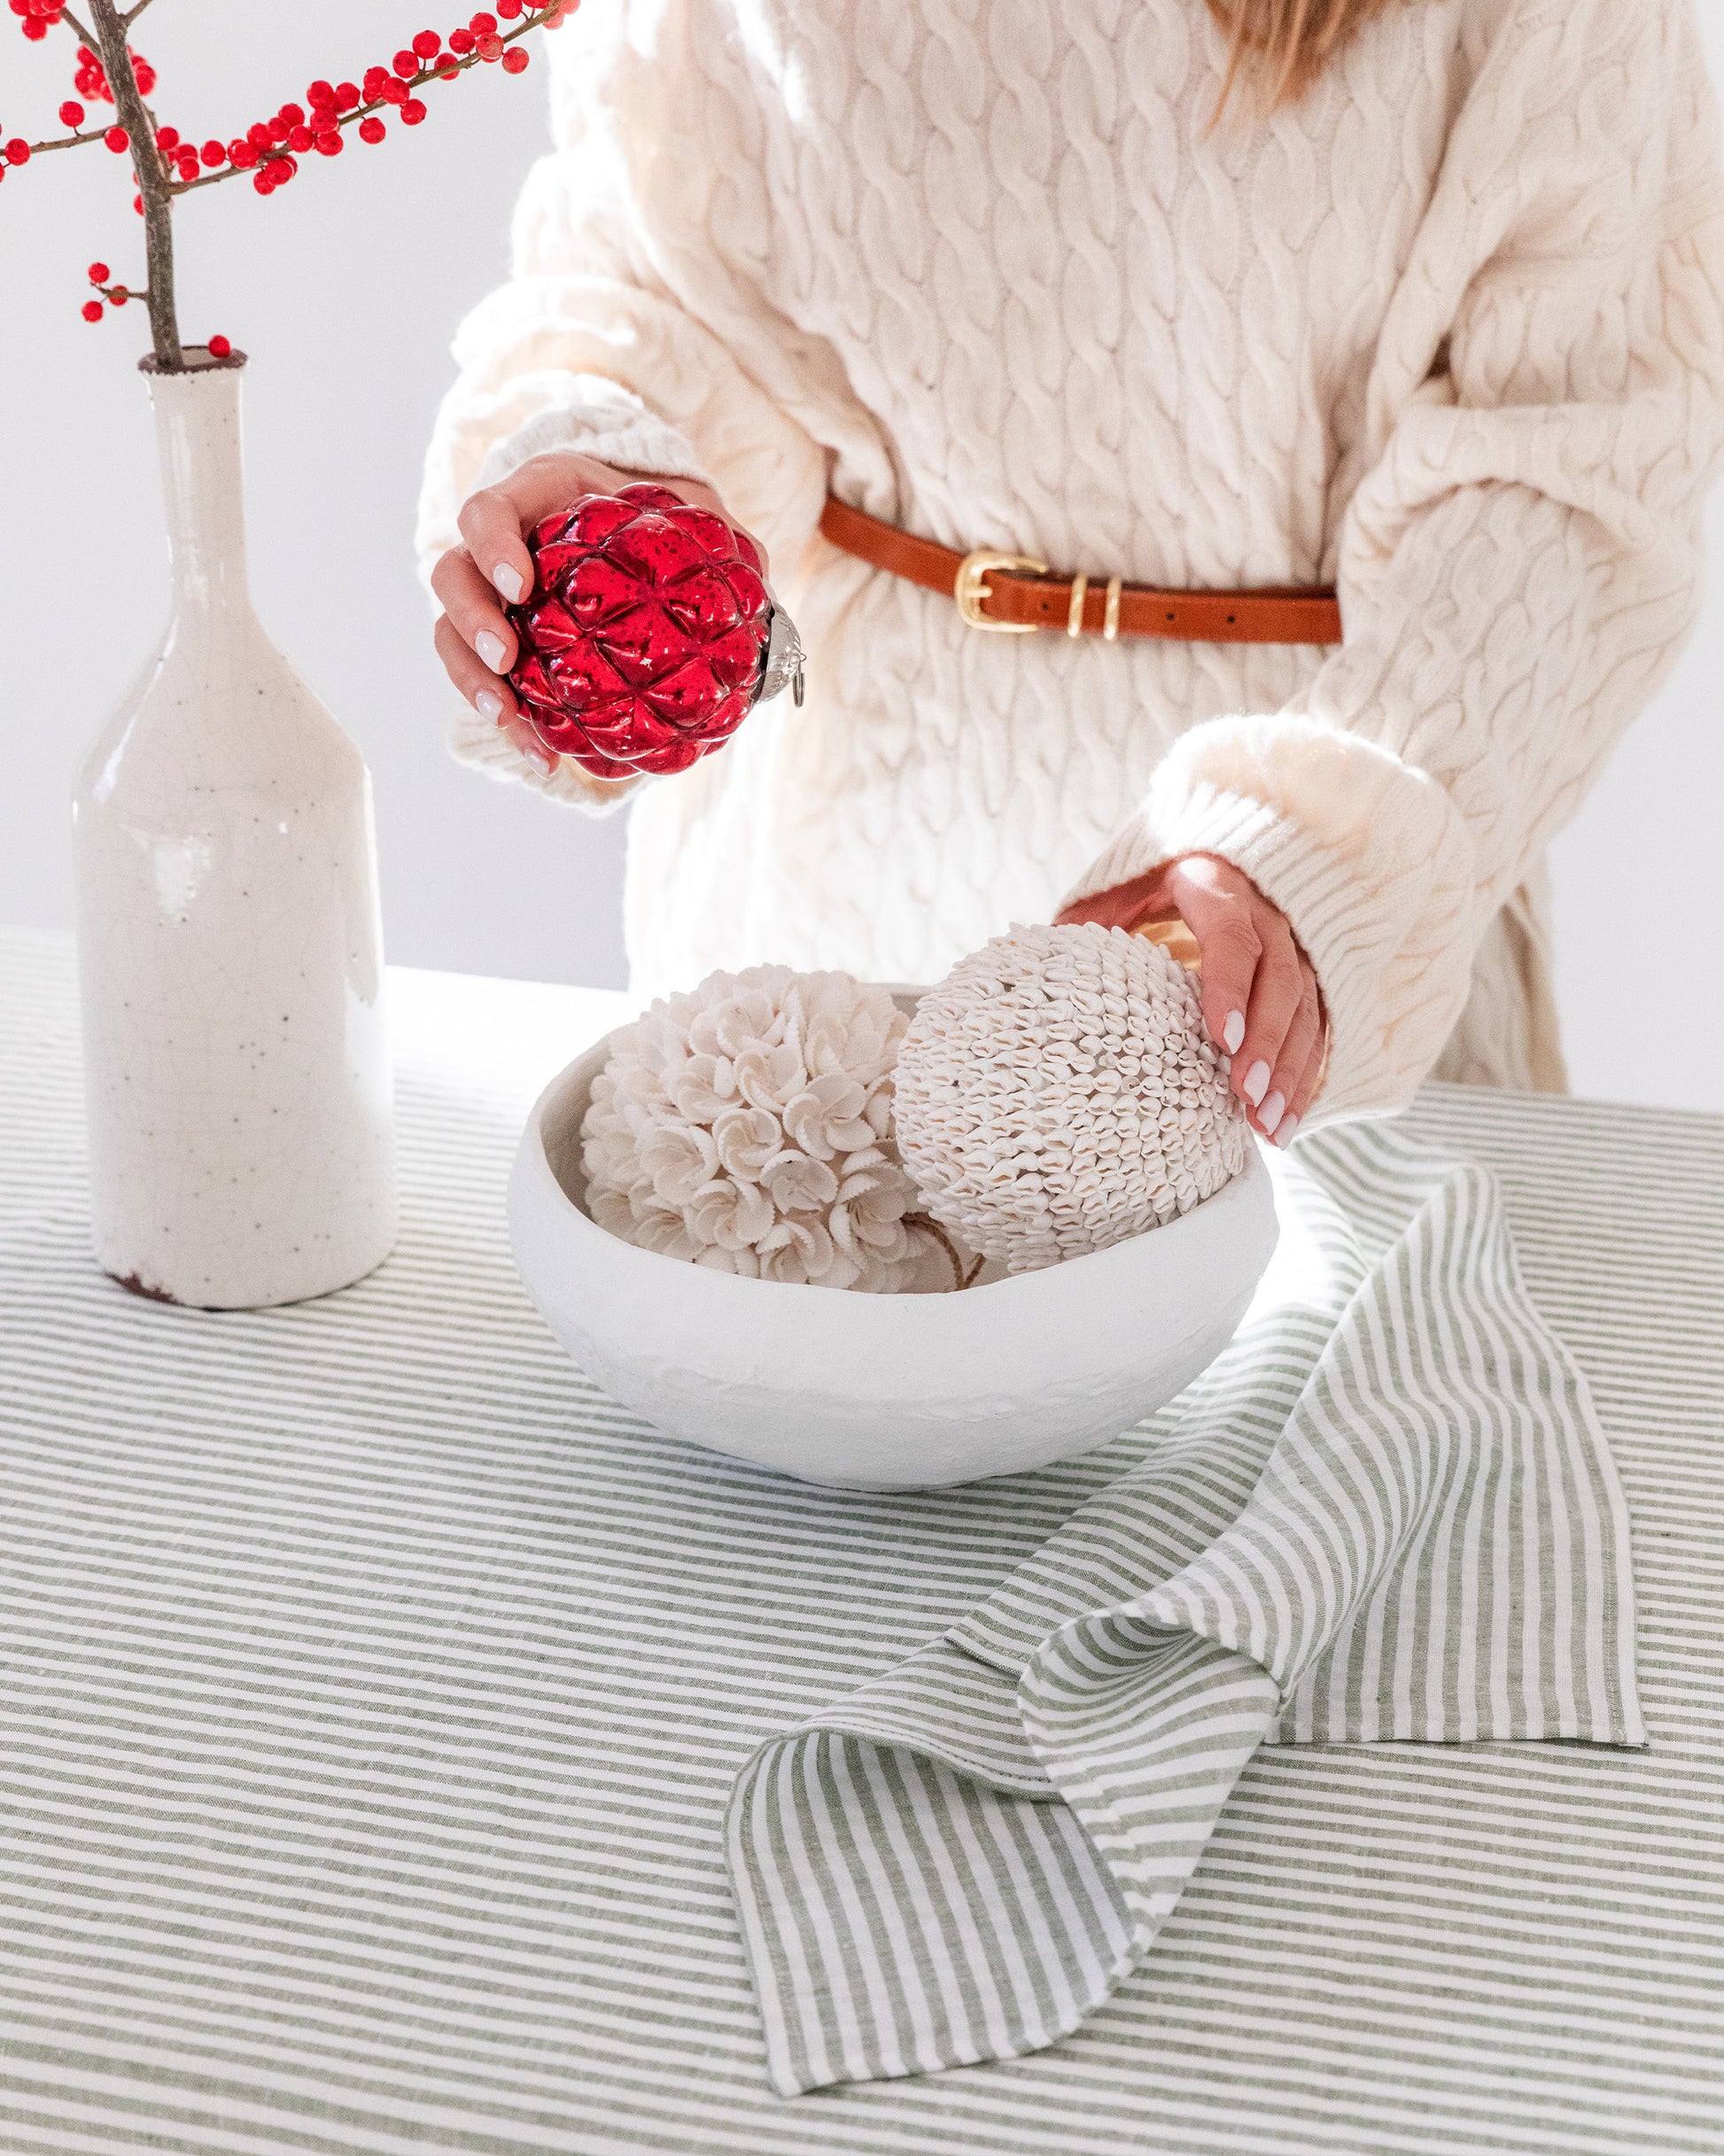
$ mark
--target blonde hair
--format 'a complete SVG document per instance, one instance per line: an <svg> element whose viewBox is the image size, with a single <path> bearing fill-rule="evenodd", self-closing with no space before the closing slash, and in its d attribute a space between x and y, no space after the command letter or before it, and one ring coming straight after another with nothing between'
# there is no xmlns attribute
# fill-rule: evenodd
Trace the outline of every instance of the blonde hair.
<svg viewBox="0 0 1724 2156"><path fill-rule="evenodd" d="M1248 81L1260 110L1266 114L1297 101L1322 74L1352 35L1366 23L1403 0L1207 0L1211 12L1229 35L1228 68L1215 116L1219 121L1241 78Z"/></svg>

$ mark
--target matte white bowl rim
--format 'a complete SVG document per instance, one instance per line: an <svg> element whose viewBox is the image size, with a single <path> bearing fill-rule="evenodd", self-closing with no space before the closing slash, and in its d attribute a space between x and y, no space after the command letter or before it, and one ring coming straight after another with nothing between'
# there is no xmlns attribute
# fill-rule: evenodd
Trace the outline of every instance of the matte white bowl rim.
<svg viewBox="0 0 1724 2156"><path fill-rule="evenodd" d="M1160 1408L1214 1359L1233 1334L1274 1249L1277 1231L1270 1175L1254 1144L1244 1173L1177 1221L1100 1252L947 1295L881 1296L759 1281L672 1259L609 1234L586 1214L579 1132L593 1082L610 1053L609 1035L554 1078L536 1102L518 1147L508 1195L511 1243L522 1279L553 1333L591 1379L672 1435L814 1482L873 1490L928 1487L1030 1469L1091 1449ZM894 990L902 1007L913 1008L916 991Z"/></svg>

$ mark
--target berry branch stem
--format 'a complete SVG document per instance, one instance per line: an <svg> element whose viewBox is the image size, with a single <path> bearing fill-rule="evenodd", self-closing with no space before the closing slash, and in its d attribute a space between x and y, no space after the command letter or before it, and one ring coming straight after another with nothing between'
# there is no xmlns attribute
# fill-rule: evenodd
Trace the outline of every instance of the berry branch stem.
<svg viewBox="0 0 1724 2156"><path fill-rule="evenodd" d="M171 192L155 143L155 130L140 90L127 43L125 25L112 0L89 0L96 40L90 49L99 52L120 123L128 136L144 220L149 315L156 362L165 371L182 371L184 363L175 303Z"/></svg>
<svg viewBox="0 0 1724 2156"><path fill-rule="evenodd" d="M150 0L135 0L135 4L121 15L120 19L123 27L128 30L150 4Z"/></svg>
<svg viewBox="0 0 1724 2156"><path fill-rule="evenodd" d="M81 44L91 51L97 50L97 41L93 32L83 26L74 12L67 5L60 10L59 19L64 26L74 32Z"/></svg>
<svg viewBox="0 0 1724 2156"><path fill-rule="evenodd" d="M104 130L97 128L90 130L73 133L64 137L41 141L29 144L30 156L34 156L51 152L102 141L104 137Z"/></svg>
<svg viewBox="0 0 1724 2156"><path fill-rule="evenodd" d="M435 66L421 68L411 76L400 78L404 88L410 92L458 71L463 72L484 63L478 51L456 59L446 51ZM167 182L169 195L178 196L250 175L229 164L189 181ZM512 44L545 22L547 16L558 12L559 0L545 0L544 5L530 10L512 29L501 35L496 41L502 46ZM330 123L338 131L376 113L388 111L392 100L380 97L363 101Z"/></svg>

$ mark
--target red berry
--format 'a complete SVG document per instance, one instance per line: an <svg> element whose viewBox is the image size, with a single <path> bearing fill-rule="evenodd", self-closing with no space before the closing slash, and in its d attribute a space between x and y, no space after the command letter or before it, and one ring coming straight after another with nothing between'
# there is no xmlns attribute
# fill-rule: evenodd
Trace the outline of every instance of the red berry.
<svg viewBox="0 0 1724 2156"><path fill-rule="evenodd" d="M315 139L315 146L320 153L329 156L339 154L345 147L342 135L337 130L330 128L319 133Z"/></svg>
<svg viewBox="0 0 1724 2156"><path fill-rule="evenodd" d="M91 284L97 285L105 285L109 282L111 272L108 265L100 261L94 261L89 267L89 278Z"/></svg>
<svg viewBox="0 0 1724 2156"><path fill-rule="evenodd" d="M436 67L437 77L447 82L457 81L462 70L453 55L445 52Z"/></svg>
<svg viewBox="0 0 1724 2156"><path fill-rule="evenodd" d="M459 56L465 56L472 51L475 42L474 34L468 28L458 28L451 33L448 41L450 50Z"/></svg>
<svg viewBox="0 0 1724 2156"><path fill-rule="evenodd" d="M363 100L369 102L374 101L381 95L384 85L389 79L389 71L379 66L375 66L366 70L363 83Z"/></svg>
<svg viewBox="0 0 1724 2156"><path fill-rule="evenodd" d="M143 199L141 193L134 195L132 206L136 214L143 216L144 213Z"/></svg>
<svg viewBox="0 0 1724 2156"><path fill-rule="evenodd" d="M117 286L108 295L110 303L116 307L125 305L132 295L125 286Z"/></svg>
<svg viewBox="0 0 1724 2156"><path fill-rule="evenodd" d="M480 58L486 62L495 62L502 58L505 49L502 39L493 32L479 35L477 50Z"/></svg>
<svg viewBox="0 0 1724 2156"><path fill-rule="evenodd" d="M213 138L203 144L200 154L202 162L207 168L217 168L226 162L228 154L226 148L219 140Z"/></svg>
<svg viewBox="0 0 1724 2156"><path fill-rule="evenodd" d="M417 73L419 66L418 56L409 49L403 49L393 56L392 66L394 74L404 80L410 78Z"/></svg>
<svg viewBox="0 0 1724 2156"><path fill-rule="evenodd" d="M348 82L344 82L337 86L337 104L338 110L344 113L353 111L361 101L361 92L357 85Z"/></svg>
<svg viewBox="0 0 1724 2156"><path fill-rule="evenodd" d="M480 12L470 19L469 27L476 37L494 34L498 27L497 17L490 13Z"/></svg>
<svg viewBox="0 0 1724 2156"><path fill-rule="evenodd" d="M93 323L102 320L104 313L102 303L97 300L85 302L82 309L82 316L86 321Z"/></svg>
<svg viewBox="0 0 1724 2156"><path fill-rule="evenodd" d="M303 125L297 125L290 129L287 138L288 146L296 152L304 152L312 147L314 138L310 130Z"/></svg>
<svg viewBox="0 0 1724 2156"><path fill-rule="evenodd" d="M381 94L384 101L398 106L404 105L410 95L407 84L398 77L392 76L386 82Z"/></svg>
<svg viewBox="0 0 1724 2156"><path fill-rule="evenodd" d="M196 152L190 152L176 160L176 174L182 183L189 183L200 176L200 167Z"/></svg>
<svg viewBox="0 0 1724 2156"><path fill-rule="evenodd" d="M140 93L147 97L156 88L157 74L151 64L134 56L134 73Z"/></svg>
<svg viewBox="0 0 1724 2156"><path fill-rule="evenodd" d="M104 137L106 146L116 154L126 152L130 146L129 136L125 128L116 125L107 129Z"/></svg>
<svg viewBox="0 0 1724 2156"><path fill-rule="evenodd" d="M267 149L274 138L268 125L260 121L251 124L245 138L255 147L260 151Z"/></svg>
<svg viewBox="0 0 1724 2156"><path fill-rule="evenodd" d="M291 124L283 118L278 115L266 123L266 144L278 144L285 142L291 131Z"/></svg>
<svg viewBox="0 0 1724 2156"><path fill-rule="evenodd" d="M306 116L304 109L295 103L286 103L279 110L278 118L289 129L303 125Z"/></svg>
<svg viewBox="0 0 1724 2156"><path fill-rule="evenodd" d="M228 145L229 160L232 166L240 170L251 169L258 164L260 153L256 145L245 138L240 136Z"/></svg>
<svg viewBox="0 0 1724 2156"><path fill-rule="evenodd" d="M307 93L307 104L314 109L320 107L333 107L337 102L337 93L334 86L325 80L320 79L309 84Z"/></svg>
<svg viewBox="0 0 1724 2156"><path fill-rule="evenodd" d="M496 11L500 16L508 20L513 20L523 12L523 0L496 0Z"/></svg>
<svg viewBox="0 0 1724 2156"><path fill-rule="evenodd" d="M172 154L181 141L180 132L170 125L162 127L158 132L156 138L158 147L166 154Z"/></svg>
<svg viewBox="0 0 1724 2156"><path fill-rule="evenodd" d="M85 118L85 107L75 101L66 101L58 109L58 116L61 123L69 128L75 130L82 126Z"/></svg>
<svg viewBox="0 0 1724 2156"><path fill-rule="evenodd" d="M416 34L411 41L412 51L422 59L428 60L435 57L441 48L442 41L438 33L428 29Z"/></svg>
<svg viewBox="0 0 1724 2156"><path fill-rule="evenodd" d="M22 137L15 137L5 142L4 152L5 162L10 165L20 166L27 162L31 154L29 143Z"/></svg>
<svg viewBox="0 0 1724 2156"><path fill-rule="evenodd" d="M23 35L31 42L39 42L46 36L48 26L43 19L32 17L25 19L21 25Z"/></svg>
<svg viewBox="0 0 1724 2156"><path fill-rule="evenodd" d="M230 340L224 336L218 334L208 339L206 347L212 356L218 359L224 359L231 354L232 347Z"/></svg>
<svg viewBox="0 0 1724 2156"><path fill-rule="evenodd" d="M267 196L275 191L275 182L269 177L269 167L264 167L257 170L253 175L253 185L256 191L261 195Z"/></svg>
<svg viewBox="0 0 1724 2156"><path fill-rule="evenodd" d="M400 116L404 125L417 126L426 118L427 108L419 98L409 98L401 105Z"/></svg>
<svg viewBox="0 0 1724 2156"><path fill-rule="evenodd" d="M528 66L531 58L524 47L517 45L512 47L506 52L501 64L505 72L513 74L517 74Z"/></svg>
<svg viewBox="0 0 1724 2156"><path fill-rule="evenodd" d="M361 140L369 144L375 144L384 140L386 133L385 125L380 118L374 114L363 119L360 123L358 130Z"/></svg>

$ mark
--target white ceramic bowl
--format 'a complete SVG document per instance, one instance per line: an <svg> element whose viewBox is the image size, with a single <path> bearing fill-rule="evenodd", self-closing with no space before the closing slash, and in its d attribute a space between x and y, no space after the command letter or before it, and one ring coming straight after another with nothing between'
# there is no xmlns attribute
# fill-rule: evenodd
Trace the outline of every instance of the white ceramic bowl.
<svg viewBox="0 0 1724 2156"><path fill-rule="evenodd" d="M1270 1176L1254 1144L1244 1174L1177 1221L1108 1249L954 1294L884 1296L763 1282L668 1258L611 1236L587 1217L579 1134L591 1086L610 1053L609 1037L566 1068L539 1097L518 1148L508 1196L511 1241L518 1271L551 1331L585 1372L619 1400L671 1434L817 1483L874 1490L929 1487L1027 1470L1090 1450L1160 1408L1211 1362L1232 1336L1274 1249L1277 1231Z"/></svg>

